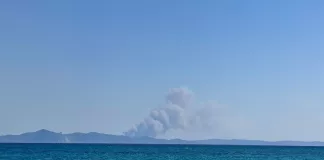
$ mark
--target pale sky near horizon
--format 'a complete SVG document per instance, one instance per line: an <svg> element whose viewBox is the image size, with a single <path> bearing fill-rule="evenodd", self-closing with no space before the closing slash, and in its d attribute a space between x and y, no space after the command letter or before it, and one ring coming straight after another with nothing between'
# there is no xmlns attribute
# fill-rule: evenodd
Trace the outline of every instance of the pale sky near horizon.
<svg viewBox="0 0 324 160"><path fill-rule="evenodd" d="M0 2L0 134L14 134L38 130L43 128L59 132L88 132L92 131L115 134L120 134L141 121L149 114L150 110L163 104L165 94L169 88L185 86L194 92L197 104L212 100L228 108L229 117L223 125L231 124L232 130L229 138L238 138L272 140L324 140L324 73L324 29L324 1L316 0L283 0L264 1L254 0L240 1L236 0L170 1L129 0L109 1L102 0L92 1L78 0L34 1L13 0ZM223 137L216 134L194 136L198 139ZM189 133L169 134L173 137L189 137Z"/></svg>

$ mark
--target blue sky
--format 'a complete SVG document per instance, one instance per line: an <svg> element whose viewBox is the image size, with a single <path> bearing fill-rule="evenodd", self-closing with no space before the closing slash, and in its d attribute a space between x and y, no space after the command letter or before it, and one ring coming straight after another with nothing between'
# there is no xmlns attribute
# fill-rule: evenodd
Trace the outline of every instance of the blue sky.
<svg viewBox="0 0 324 160"><path fill-rule="evenodd" d="M169 88L186 86L194 92L199 102L214 100L229 107L234 116L239 115L251 123L253 129L248 129L240 135L232 136L240 138L275 140L279 139L324 140L322 125L324 121L323 115L324 77L324 57L323 52L324 28L324 2L317 0L259 1L255 0L241 1L180 1L148 1L109 1L99 0L94 2L80 0L34 1L0 1L0 134L14 134L44 128L57 131L68 132L80 131L85 132L94 131L107 133L120 134L144 118L152 108L158 107L163 101L163 97Z"/></svg>

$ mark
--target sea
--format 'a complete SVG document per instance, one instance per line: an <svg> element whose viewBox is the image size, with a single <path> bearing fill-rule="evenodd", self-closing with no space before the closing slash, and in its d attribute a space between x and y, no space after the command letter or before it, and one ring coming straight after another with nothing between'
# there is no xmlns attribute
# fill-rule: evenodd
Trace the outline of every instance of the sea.
<svg viewBox="0 0 324 160"><path fill-rule="evenodd" d="M129 145L89 144L0 144L0 160L324 160L324 147L296 147L274 146L224 146L220 145L216 146L208 145Z"/></svg>

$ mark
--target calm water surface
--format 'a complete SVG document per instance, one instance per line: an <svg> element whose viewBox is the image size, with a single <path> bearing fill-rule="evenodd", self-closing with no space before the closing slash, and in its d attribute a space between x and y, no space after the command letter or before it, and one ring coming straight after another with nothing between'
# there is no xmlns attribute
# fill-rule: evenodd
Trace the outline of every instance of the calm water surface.
<svg viewBox="0 0 324 160"><path fill-rule="evenodd" d="M107 145L85 144L0 144L0 160L320 160L324 160L324 147L284 147L262 146L210 146L188 145Z"/></svg>

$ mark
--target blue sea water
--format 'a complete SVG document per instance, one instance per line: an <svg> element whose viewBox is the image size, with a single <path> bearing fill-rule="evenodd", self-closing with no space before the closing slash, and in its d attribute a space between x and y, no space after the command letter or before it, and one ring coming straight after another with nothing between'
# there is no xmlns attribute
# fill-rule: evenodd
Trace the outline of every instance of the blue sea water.
<svg viewBox="0 0 324 160"><path fill-rule="evenodd" d="M0 144L0 160L320 160L324 160L324 148L320 147L287 147L265 146L214 146L192 145L114 145L92 144Z"/></svg>

